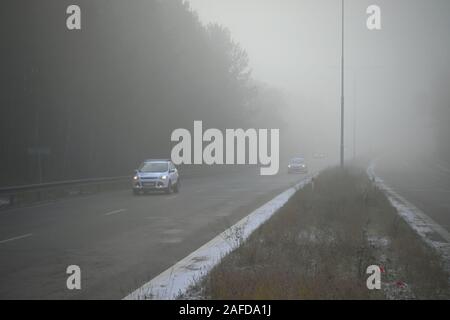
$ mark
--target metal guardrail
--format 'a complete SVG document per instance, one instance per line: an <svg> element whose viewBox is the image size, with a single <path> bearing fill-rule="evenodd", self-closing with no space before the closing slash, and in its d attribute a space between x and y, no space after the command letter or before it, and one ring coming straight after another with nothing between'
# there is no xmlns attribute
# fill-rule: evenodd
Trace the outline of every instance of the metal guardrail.
<svg viewBox="0 0 450 320"><path fill-rule="evenodd" d="M108 182L118 181L128 179L131 181L131 176L123 176L119 177L99 178L88 179L84 179L54 182L39 184L24 185L0 188L0 194L33 190L42 189L52 188L64 186L68 186L83 185Z"/></svg>
<svg viewBox="0 0 450 320"><path fill-rule="evenodd" d="M30 203L33 202L56 198L60 195L66 194L68 190L76 188L80 193L83 188L90 187L97 186L96 191L100 191L102 185L106 185L106 184L131 181L131 176L121 176L119 177L95 178L53 182L47 183L15 186L0 188L0 207L10 207L20 202Z"/></svg>

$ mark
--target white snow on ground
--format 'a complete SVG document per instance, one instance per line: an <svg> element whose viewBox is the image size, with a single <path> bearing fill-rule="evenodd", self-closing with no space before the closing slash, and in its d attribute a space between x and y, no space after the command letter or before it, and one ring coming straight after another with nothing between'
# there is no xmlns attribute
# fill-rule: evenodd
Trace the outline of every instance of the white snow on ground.
<svg viewBox="0 0 450 320"><path fill-rule="evenodd" d="M391 204L396 208L398 213L419 235L429 246L436 250L443 260L445 270L450 273L450 235L447 231L419 209L398 194L392 189L380 178L375 173L375 168L376 164L374 160L367 170L368 177L373 180L377 187L381 189L387 196Z"/></svg>
<svg viewBox="0 0 450 320"><path fill-rule="evenodd" d="M306 178L293 187L285 191L244 218L186 257L144 285L128 295L123 299L130 300L150 299L157 300L169 300L174 299L184 293L193 285L209 272L212 268L220 262L221 258L231 252L254 231L284 205L294 195L296 191L302 188L310 182L313 178Z"/></svg>

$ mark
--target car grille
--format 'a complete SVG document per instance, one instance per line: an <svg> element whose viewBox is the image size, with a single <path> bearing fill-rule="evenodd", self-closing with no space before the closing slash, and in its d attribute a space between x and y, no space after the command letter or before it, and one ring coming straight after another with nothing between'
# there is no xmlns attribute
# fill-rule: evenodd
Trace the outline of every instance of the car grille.
<svg viewBox="0 0 450 320"><path fill-rule="evenodd" d="M152 187L156 186L156 182L144 182L141 184L145 187Z"/></svg>

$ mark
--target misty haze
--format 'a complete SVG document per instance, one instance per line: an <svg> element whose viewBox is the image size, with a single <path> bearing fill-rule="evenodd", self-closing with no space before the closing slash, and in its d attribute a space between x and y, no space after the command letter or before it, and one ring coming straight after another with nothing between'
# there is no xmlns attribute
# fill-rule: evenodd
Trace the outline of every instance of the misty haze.
<svg viewBox="0 0 450 320"><path fill-rule="evenodd" d="M38 1L6 0L0 13L1 52L0 139L0 299L155 299L170 300L435 299L450 299L450 89L450 2L446 0L152 0ZM251 313L269 314L267 308L252 308ZM177 310L180 315L199 312L188 308Z"/></svg>

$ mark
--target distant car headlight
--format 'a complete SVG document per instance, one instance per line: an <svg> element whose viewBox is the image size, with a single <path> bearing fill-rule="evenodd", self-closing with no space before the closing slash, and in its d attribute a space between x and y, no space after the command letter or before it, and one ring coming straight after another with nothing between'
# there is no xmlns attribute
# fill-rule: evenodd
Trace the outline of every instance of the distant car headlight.
<svg viewBox="0 0 450 320"><path fill-rule="evenodd" d="M288 168L291 168L291 165L288 165Z"/></svg>
<svg viewBox="0 0 450 320"><path fill-rule="evenodd" d="M134 176L133 179L135 181L136 181L140 178L138 176Z"/></svg>
<svg viewBox="0 0 450 320"><path fill-rule="evenodd" d="M167 178L166 174L165 176L164 174L162 177L161 175L161 180L166 180Z"/></svg>

